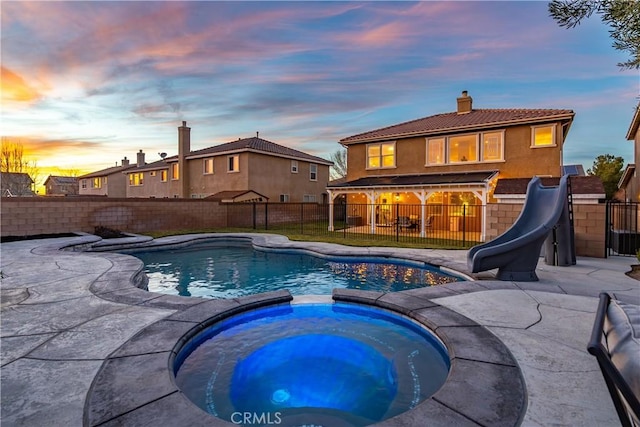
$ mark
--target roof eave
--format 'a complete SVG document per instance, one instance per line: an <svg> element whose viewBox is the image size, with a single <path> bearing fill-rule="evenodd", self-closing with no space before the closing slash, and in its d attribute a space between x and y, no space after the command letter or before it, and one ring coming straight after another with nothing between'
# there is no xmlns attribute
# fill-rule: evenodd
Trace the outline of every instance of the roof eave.
<svg viewBox="0 0 640 427"><path fill-rule="evenodd" d="M634 140L635 136L637 133L640 126L640 104L637 105L639 106L637 106L629 128L626 135L626 139L629 140Z"/></svg>
<svg viewBox="0 0 640 427"><path fill-rule="evenodd" d="M369 142L392 140L411 137L430 136L437 135L459 131L468 131L485 129L489 127L493 127L508 126L522 124L546 122L556 120L568 120L569 127L576 113L570 113L558 115L541 117L534 119L521 119L495 122L464 126L458 126L446 128L442 128L431 131L422 131L410 132L358 139L349 139L353 137L341 139L339 143L346 147L353 144Z"/></svg>

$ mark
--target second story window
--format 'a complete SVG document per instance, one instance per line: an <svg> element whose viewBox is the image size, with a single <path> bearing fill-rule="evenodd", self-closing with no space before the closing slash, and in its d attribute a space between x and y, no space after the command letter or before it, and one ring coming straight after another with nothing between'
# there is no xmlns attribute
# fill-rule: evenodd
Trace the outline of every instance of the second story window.
<svg viewBox="0 0 640 427"><path fill-rule="evenodd" d="M81 185L83 189L86 189L87 187L87 181L88 180L84 179L81 181Z"/></svg>
<svg viewBox="0 0 640 427"><path fill-rule="evenodd" d="M92 188L101 188L102 186L102 181L100 177L96 177L98 178L93 178L92 183Z"/></svg>
<svg viewBox="0 0 640 427"><path fill-rule="evenodd" d="M168 177L168 171L166 170L161 170L160 172L161 182L166 182Z"/></svg>
<svg viewBox="0 0 640 427"><path fill-rule="evenodd" d="M317 164L310 164L310 180L313 181L317 181Z"/></svg>
<svg viewBox="0 0 640 427"><path fill-rule="evenodd" d="M172 180L178 180L179 178L179 164L177 163L173 163L172 166Z"/></svg>
<svg viewBox="0 0 640 427"><path fill-rule="evenodd" d="M532 127L531 143L531 147L547 147L556 145L555 138L555 125L550 125L548 126L536 126Z"/></svg>
<svg viewBox="0 0 640 427"><path fill-rule="evenodd" d="M395 142L388 143L379 143L367 145L367 169L393 168L396 166L395 161Z"/></svg>
<svg viewBox="0 0 640 427"><path fill-rule="evenodd" d="M129 174L129 185L132 186L139 186L143 185L144 174L142 173L131 173L133 174Z"/></svg>
<svg viewBox="0 0 640 427"><path fill-rule="evenodd" d="M471 135L466 135L450 137L449 140L449 163L472 162L476 162L478 159L478 139L476 134Z"/></svg>
<svg viewBox="0 0 640 427"><path fill-rule="evenodd" d="M482 151L482 161L492 161L503 160L503 132L487 132L482 134L482 143L481 147Z"/></svg>
<svg viewBox="0 0 640 427"><path fill-rule="evenodd" d="M291 173L298 173L298 161L294 160L292 160L291 163Z"/></svg>
<svg viewBox="0 0 640 427"><path fill-rule="evenodd" d="M228 172L239 172L239 155L230 155L232 156L228 156Z"/></svg>
<svg viewBox="0 0 640 427"><path fill-rule="evenodd" d="M429 139L427 142L427 163L431 165L440 164L445 164L445 138L437 138L435 139Z"/></svg>
<svg viewBox="0 0 640 427"><path fill-rule="evenodd" d="M280 197L280 202L284 203L289 202L290 198L289 199L289 194L281 194Z"/></svg>
<svg viewBox="0 0 640 427"><path fill-rule="evenodd" d="M304 195L303 196L303 202L306 203L315 203L317 200L316 195L310 194L312 195L306 194Z"/></svg>
<svg viewBox="0 0 640 427"><path fill-rule="evenodd" d="M205 175L208 174L213 174L214 172L214 159L212 158L208 158L203 160L203 172Z"/></svg>

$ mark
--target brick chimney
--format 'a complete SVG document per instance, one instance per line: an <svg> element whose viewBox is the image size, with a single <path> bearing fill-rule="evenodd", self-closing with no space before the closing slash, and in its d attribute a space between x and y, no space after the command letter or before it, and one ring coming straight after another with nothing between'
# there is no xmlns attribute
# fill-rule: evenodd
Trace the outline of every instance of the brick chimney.
<svg viewBox="0 0 640 427"><path fill-rule="evenodd" d="M472 111L472 98L469 96L467 91L465 90L466 91L462 91L462 96L457 98L457 114L464 114L468 113Z"/></svg>
<svg viewBox="0 0 640 427"><path fill-rule="evenodd" d="M186 157L190 152L190 132L191 128L187 127L187 122L182 120L182 126L178 127L178 157L179 179L179 197L186 198L190 198L189 174L188 174Z"/></svg>
<svg viewBox="0 0 640 427"><path fill-rule="evenodd" d="M138 153L137 154L137 167L140 167L145 165L145 153L140 149Z"/></svg>
<svg viewBox="0 0 640 427"><path fill-rule="evenodd" d="M123 166L129 166L129 158L128 160L126 156L122 159L121 164Z"/></svg>

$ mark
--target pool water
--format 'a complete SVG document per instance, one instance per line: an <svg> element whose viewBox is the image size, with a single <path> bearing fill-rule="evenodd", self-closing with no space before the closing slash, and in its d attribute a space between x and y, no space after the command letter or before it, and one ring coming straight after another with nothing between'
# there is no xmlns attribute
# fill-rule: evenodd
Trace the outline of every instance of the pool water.
<svg viewBox="0 0 640 427"><path fill-rule="evenodd" d="M187 397L202 409L217 417L236 423L247 415L250 419L248 424L263 425L334 427L347 426L365 426L394 416L411 409L437 391L447 378L450 365L447 349L431 332L407 319L380 309L344 303L329 304L303 304L269 307L232 317L211 327L187 343L177 356L174 368L177 385Z"/></svg>
<svg viewBox="0 0 640 427"><path fill-rule="evenodd" d="M329 260L293 251L288 253L259 251L246 244L238 245L233 243L222 245L218 243L214 245L168 250L131 253L143 261L149 281L148 291L178 295L217 298L232 298L281 289L288 289L292 295L330 295L333 288L345 288L388 292L405 290L459 281L459 277L448 275L421 263L383 262L379 259L341 259Z"/></svg>

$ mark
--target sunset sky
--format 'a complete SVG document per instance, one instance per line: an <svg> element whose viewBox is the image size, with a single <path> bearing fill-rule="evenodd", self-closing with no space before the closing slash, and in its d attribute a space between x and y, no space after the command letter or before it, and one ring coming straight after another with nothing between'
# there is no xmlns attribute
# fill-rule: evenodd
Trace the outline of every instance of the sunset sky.
<svg viewBox="0 0 640 427"><path fill-rule="evenodd" d="M639 97L639 71L622 71L615 65L628 57L612 47L607 28L595 16L573 29L561 29L548 15L546 2L330 2L189 2L31 2L1 2L2 139L22 142L28 155L45 171L70 169L87 172L113 166L125 156L135 161L136 152L142 148L148 161L160 160L158 153L177 154L177 128L184 119L192 129L192 150L254 135L325 158L340 148L339 139L358 133L438 113L455 111L457 98L464 89L474 98L474 108L572 108L577 114L565 145L565 163L579 163L590 168L596 155L610 153L632 162L633 143L624 139Z"/></svg>

